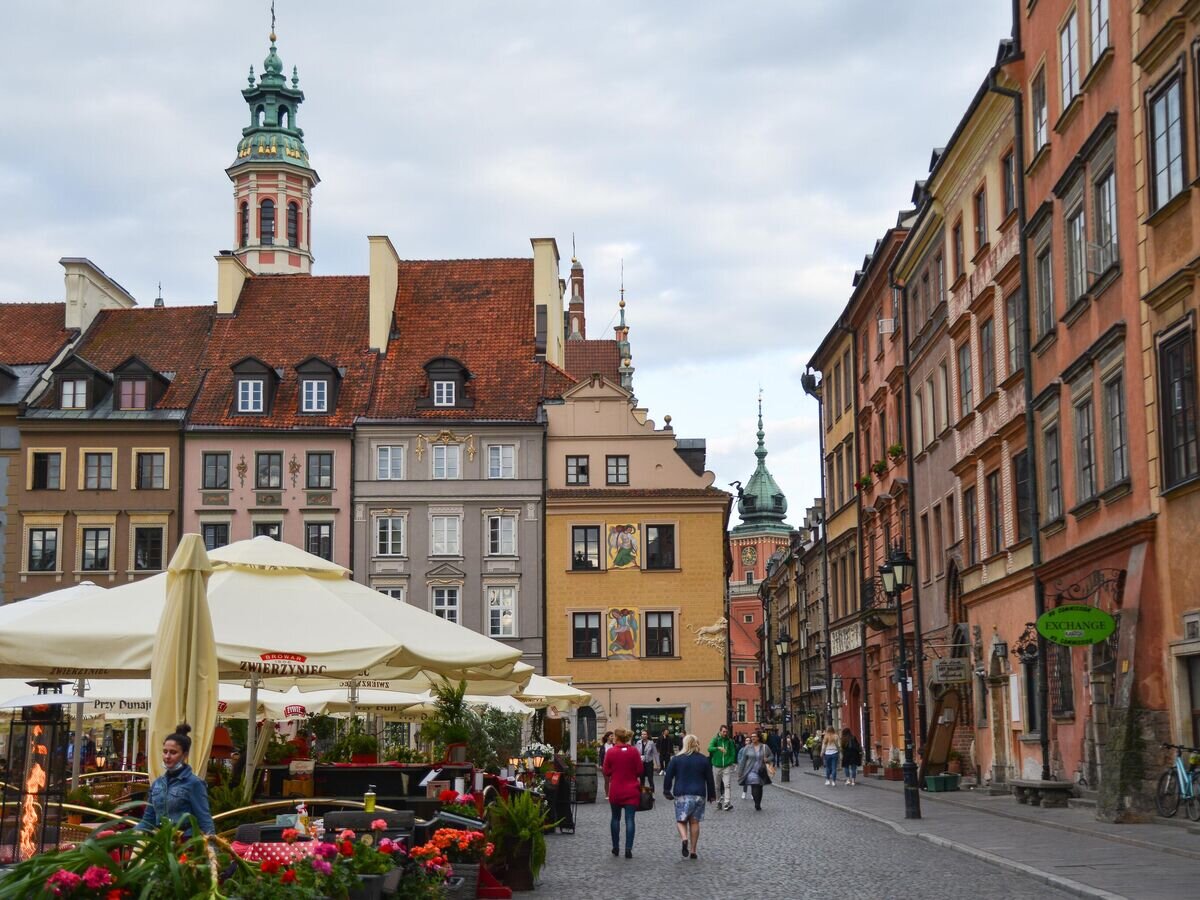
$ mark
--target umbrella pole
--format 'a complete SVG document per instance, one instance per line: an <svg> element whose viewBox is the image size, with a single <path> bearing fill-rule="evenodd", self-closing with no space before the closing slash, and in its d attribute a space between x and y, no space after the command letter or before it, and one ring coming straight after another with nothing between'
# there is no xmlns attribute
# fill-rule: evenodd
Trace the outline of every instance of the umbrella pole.
<svg viewBox="0 0 1200 900"><path fill-rule="evenodd" d="M352 731L355 722L358 694L357 683L356 679L351 679L349 689L349 705L350 725Z"/></svg>
<svg viewBox="0 0 1200 900"><path fill-rule="evenodd" d="M247 739L246 756L247 761L252 767L255 757L257 730L257 705L259 678L257 673L252 672L250 677L249 690L249 720L247 728Z"/></svg>
<svg viewBox="0 0 1200 900"><path fill-rule="evenodd" d="M129 736L130 719L124 720L122 750L122 760L121 767L123 771L129 768Z"/></svg>
<svg viewBox="0 0 1200 900"><path fill-rule="evenodd" d="M81 768L81 760L83 737L83 716L84 706L81 702L75 705L75 723L74 746L72 758L72 765L71 786L72 790L77 789ZM85 679L81 678L77 681L76 689L79 696L84 696L85 686Z"/></svg>

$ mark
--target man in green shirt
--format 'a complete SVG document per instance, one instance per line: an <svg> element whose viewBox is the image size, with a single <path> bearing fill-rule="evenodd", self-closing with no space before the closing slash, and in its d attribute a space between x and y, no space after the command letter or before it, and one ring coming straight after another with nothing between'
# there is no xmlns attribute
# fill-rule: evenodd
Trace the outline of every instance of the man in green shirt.
<svg viewBox="0 0 1200 900"><path fill-rule="evenodd" d="M708 750L715 780L718 788L717 807L726 810L732 810L732 787L734 773L736 769L737 749L729 734L728 725L721 725L718 734L711 739Z"/></svg>

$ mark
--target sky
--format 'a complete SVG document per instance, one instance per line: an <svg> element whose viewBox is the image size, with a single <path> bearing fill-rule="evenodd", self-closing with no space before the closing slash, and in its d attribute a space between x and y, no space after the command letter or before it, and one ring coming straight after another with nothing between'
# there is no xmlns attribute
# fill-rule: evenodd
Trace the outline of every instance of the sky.
<svg viewBox="0 0 1200 900"><path fill-rule="evenodd" d="M717 486L748 478L754 467L756 396L762 388L770 468L789 499L793 524L821 490L816 405L800 388L804 366L849 298L853 274L928 172L931 150L946 143L1010 29L1008 0L762 0L746 3L663 0L327 3L278 0L276 32L286 73L296 66L306 98L297 120L320 181L313 203L314 274L366 274L368 234L388 234L403 259L531 256L530 237L557 237L566 278L573 244L586 272L589 337L612 336L623 264L636 396L658 424L669 413L679 437L706 437ZM87 256L144 304L153 303L159 281L167 304L211 303L217 286L214 255L234 241L232 189L225 174L248 114L241 94L251 64L261 74L270 28L270 0L39 2L6 3L0 53L0 300L62 300L64 256Z"/></svg>

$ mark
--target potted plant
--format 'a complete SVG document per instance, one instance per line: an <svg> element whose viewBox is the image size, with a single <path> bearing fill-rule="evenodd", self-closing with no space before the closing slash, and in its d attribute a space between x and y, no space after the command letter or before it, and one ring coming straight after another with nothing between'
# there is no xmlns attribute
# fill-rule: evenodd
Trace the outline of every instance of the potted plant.
<svg viewBox="0 0 1200 900"><path fill-rule="evenodd" d="M575 766L576 800L580 803L592 803L596 801L598 781L598 747L593 743L582 743L578 744L577 753L578 760Z"/></svg>
<svg viewBox="0 0 1200 900"><path fill-rule="evenodd" d="M478 730L478 716L466 703L466 681L460 681L456 686L444 681L431 687L430 692L434 699L434 710L421 726L421 737L433 745L436 756L447 758L454 754L466 757L468 744L474 731Z"/></svg>
<svg viewBox="0 0 1200 900"><path fill-rule="evenodd" d="M494 844L494 864L501 872L504 883L514 890L526 891L533 889L535 880L545 862L546 854L545 830L547 823L547 811L540 801L528 792L518 792L492 803L488 809L489 830Z"/></svg>
<svg viewBox="0 0 1200 900"><path fill-rule="evenodd" d="M437 830L427 843L411 850L409 855L418 862L434 861L441 859L448 860L453 875L462 880L452 887L447 886L446 897L474 898L477 894L480 865L493 855L494 847L480 830L443 828Z"/></svg>
<svg viewBox="0 0 1200 900"><path fill-rule="evenodd" d="M962 756L960 752L952 749L949 752L947 760L947 771L954 774L961 774L962 770Z"/></svg>
<svg viewBox="0 0 1200 900"><path fill-rule="evenodd" d="M873 479L869 473L868 473L861 476L856 482L860 490L864 491L870 488L873 483Z"/></svg>
<svg viewBox="0 0 1200 900"><path fill-rule="evenodd" d="M876 475L882 476L887 472L887 462L882 459L877 461L872 465L872 469Z"/></svg>
<svg viewBox="0 0 1200 900"><path fill-rule="evenodd" d="M450 824L473 829L483 828L484 823L481 810L482 806L481 801L471 794L459 794L452 788L440 792L438 796L439 804L438 817Z"/></svg>
<svg viewBox="0 0 1200 900"><path fill-rule="evenodd" d="M901 459L905 454L903 445L897 442L890 445L887 449L887 454L892 460L897 461Z"/></svg>
<svg viewBox="0 0 1200 900"><path fill-rule="evenodd" d="M903 773L899 759L890 759L883 773L885 780L894 781L903 781Z"/></svg>

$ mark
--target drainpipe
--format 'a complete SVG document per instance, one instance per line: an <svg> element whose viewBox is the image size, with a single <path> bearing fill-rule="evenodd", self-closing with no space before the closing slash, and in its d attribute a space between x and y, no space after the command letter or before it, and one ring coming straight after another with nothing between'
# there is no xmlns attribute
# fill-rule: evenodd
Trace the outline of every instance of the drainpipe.
<svg viewBox="0 0 1200 900"><path fill-rule="evenodd" d="M865 621L860 621L860 645L862 676L862 705L860 711L862 731L862 744L866 755L865 762L871 762L871 730L870 697L868 671L867 628ZM862 490L856 491L856 540L859 552L860 575L863 570L863 554L864 548L862 524ZM857 418L859 413L857 387L853 393L852 406L854 418L853 425L855 453L856 458L861 449ZM858 348L859 342L852 337L851 344L852 363L855 381L859 370ZM861 593L862 583L864 579L859 578L860 608L865 600ZM870 564L864 571L871 572ZM853 334L852 329L846 329Z"/></svg>
<svg viewBox="0 0 1200 900"><path fill-rule="evenodd" d="M547 593L548 564L546 548L547 544L548 512L547 506L548 488L547 466L548 462L548 418L542 409L543 416L542 447L542 470L541 474L542 484L541 499L542 500L540 538L541 572L540 599L541 633L542 674L548 673L548 626Z"/></svg>
<svg viewBox="0 0 1200 900"><path fill-rule="evenodd" d="M1000 86L997 81L998 68L989 73L988 90L1012 99L1014 120L1014 158L1018 223L1020 288L1023 300L1023 312L1021 357L1024 370L1023 385L1025 408L1024 412L1029 480L1029 530L1031 538L1031 556L1036 618L1045 612L1044 585L1039 573L1042 560L1038 478L1035 452L1037 435L1033 404L1032 323L1027 246L1027 207L1024 181L1025 161L1023 99L1020 91ZM1042 764L1041 778L1045 781L1051 780L1049 741L1047 641L1039 632L1037 637L1039 666L1038 670L1039 730ZM1019 0L1013 0L1013 59L1021 54Z"/></svg>

